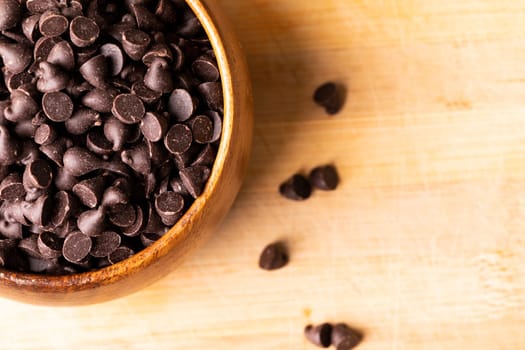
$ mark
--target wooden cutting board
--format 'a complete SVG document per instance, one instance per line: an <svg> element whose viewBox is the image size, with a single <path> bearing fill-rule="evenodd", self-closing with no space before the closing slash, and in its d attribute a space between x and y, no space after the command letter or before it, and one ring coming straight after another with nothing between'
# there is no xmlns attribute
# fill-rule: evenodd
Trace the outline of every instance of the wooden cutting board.
<svg viewBox="0 0 525 350"><path fill-rule="evenodd" d="M234 24L248 56L255 90L256 114L255 144L249 175L234 208L214 238L163 281L129 297L100 305L74 308L33 307L1 299L0 349L44 349L315 349L303 340L302 327L311 322L344 321L365 331L364 349L525 349L525 198L525 2L518 0L306 0L221 0L222 5ZM310 200L299 203L286 201L277 195L278 183L294 172L331 162L338 166L343 182L338 190L331 193L316 192ZM328 80L340 81L348 86L348 100L342 113L330 118L310 101L315 86ZM289 266L273 273L257 269L258 254L264 245L279 238L287 241L292 252Z"/></svg>

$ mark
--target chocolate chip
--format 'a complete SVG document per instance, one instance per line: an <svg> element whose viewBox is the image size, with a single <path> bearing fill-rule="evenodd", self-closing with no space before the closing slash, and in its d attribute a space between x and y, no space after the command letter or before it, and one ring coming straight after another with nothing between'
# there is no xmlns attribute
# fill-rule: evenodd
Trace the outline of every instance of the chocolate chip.
<svg viewBox="0 0 525 350"><path fill-rule="evenodd" d="M48 225L51 220L53 212L53 208L54 204L52 198L47 195L43 195L39 197L32 203L25 202L22 204L22 208L24 215L29 221L38 226L45 227Z"/></svg>
<svg viewBox="0 0 525 350"><path fill-rule="evenodd" d="M97 55L98 55L99 48L97 44L94 44L89 46L76 49L76 56L77 66L79 67L83 65L86 62Z"/></svg>
<svg viewBox="0 0 525 350"><path fill-rule="evenodd" d="M311 186L307 179L303 176L299 174L296 174L280 185L279 190L280 194L284 197L288 199L295 200L304 200L310 197L311 193Z"/></svg>
<svg viewBox="0 0 525 350"><path fill-rule="evenodd" d="M50 164L44 160L36 160L26 166L23 175L23 181L24 187L26 191L30 191L33 189L45 189L49 187L52 181L52 170Z"/></svg>
<svg viewBox="0 0 525 350"><path fill-rule="evenodd" d="M21 89L17 89L11 93L11 102L4 110L4 118L12 122L18 122L31 119L38 111L39 107L34 99L26 92Z"/></svg>
<svg viewBox="0 0 525 350"><path fill-rule="evenodd" d="M109 187L105 191L103 195L101 204L105 207L113 207L120 204L127 204L129 201L129 196L128 194L131 190L129 183L124 179L118 179Z"/></svg>
<svg viewBox="0 0 525 350"><path fill-rule="evenodd" d="M131 83L142 82L146 73L146 69L143 65L135 64L137 63L132 63L127 65L121 70L120 77L125 80Z"/></svg>
<svg viewBox="0 0 525 350"><path fill-rule="evenodd" d="M363 338L363 334L360 332L347 326L347 324L339 323L334 325L332 332L331 340L331 344L339 350L349 350L354 348L361 342Z"/></svg>
<svg viewBox="0 0 525 350"><path fill-rule="evenodd" d="M172 153L183 153L189 150L193 140L191 129L187 126L183 124L174 124L169 130L166 135L164 139L164 144L167 150Z"/></svg>
<svg viewBox="0 0 525 350"><path fill-rule="evenodd" d="M41 256L47 259L57 258L61 256L62 252L63 240L58 237L50 232L42 232L38 237L37 242L37 246L39 253L40 251Z"/></svg>
<svg viewBox="0 0 525 350"><path fill-rule="evenodd" d="M141 121L140 128L143 135L146 139L152 142L157 142L163 139L163 138L166 133L168 125L168 121L163 117L155 113L147 112L145 115L143 120Z"/></svg>
<svg viewBox="0 0 525 350"><path fill-rule="evenodd" d="M69 23L68 19L64 16L51 10L48 10L41 15L39 22L39 29L41 34L47 37L57 37L61 35L68 29Z"/></svg>
<svg viewBox="0 0 525 350"><path fill-rule="evenodd" d="M188 195L188 191L187 190L184 186L179 176L176 175L172 177L169 182L169 186L173 192L180 194L184 196Z"/></svg>
<svg viewBox="0 0 525 350"><path fill-rule="evenodd" d="M153 45L149 51L142 56L142 61L145 65L149 67L153 64L156 59L161 59L169 63L171 69L171 64L173 61L173 55L168 45L163 42L157 43Z"/></svg>
<svg viewBox="0 0 525 350"><path fill-rule="evenodd" d="M120 74L124 66L124 56L122 51L118 45L110 43L100 46L100 54L105 57L108 63L109 72L111 76L116 76Z"/></svg>
<svg viewBox="0 0 525 350"><path fill-rule="evenodd" d="M74 106L72 101L70 97L66 94L62 92L53 92L49 93L45 93L42 99L42 105L44 112L49 119L55 122L64 122L72 116Z"/></svg>
<svg viewBox="0 0 525 350"><path fill-rule="evenodd" d="M163 93L167 93L172 91L174 85L172 80L170 67L168 61L161 58L155 58L148 69L144 77L144 84L149 88L154 91Z"/></svg>
<svg viewBox="0 0 525 350"><path fill-rule="evenodd" d="M149 89L144 83L144 81L138 81L134 83L133 84L131 88L132 93L138 96L143 102L147 104L151 104L157 101L162 97L162 93Z"/></svg>
<svg viewBox="0 0 525 350"><path fill-rule="evenodd" d="M78 181L75 177L64 169L62 168L58 168L57 171L54 181L54 183L58 190L68 191L72 189L72 188Z"/></svg>
<svg viewBox="0 0 525 350"><path fill-rule="evenodd" d="M130 130L129 126L123 123L116 118L111 117L106 120L104 124L103 129L105 137L113 144L113 150L118 151L122 149L128 138L130 134Z"/></svg>
<svg viewBox="0 0 525 350"><path fill-rule="evenodd" d="M73 186L72 190L74 194L78 197L82 204L90 208L94 208L98 206L101 202L102 196L104 192L105 180L104 176L98 176L83 180Z"/></svg>
<svg viewBox="0 0 525 350"><path fill-rule="evenodd" d="M104 229L106 225L106 215L103 207L99 207L98 209L94 209L83 212L77 219L77 225L80 231L90 236L96 236L100 234Z"/></svg>
<svg viewBox="0 0 525 350"><path fill-rule="evenodd" d="M14 239L19 240L23 238L23 234L22 225L19 223L14 223L10 222L5 219L0 219L0 234L4 237L10 239Z"/></svg>
<svg viewBox="0 0 525 350"><path fill-rule="evenodd" d="M56 140L57 136L57 132L54 128L47 124L41 124L36 130L34 136L35 143L39 144L40 145L46 145L50 144Z"/></svg>
<svg viewBox="0 0 525 350"><path fill-rule="evenodd" d="M63 157L65 153L68 146L68 140L60 137L50 144L40 146L39 150L51 160L55 163L60 167L64 166L63 165Z"/></svg>
<svg viewBox="0 0 525 350"><path fill-rule="evenodd" d="M34 235L32 235L28 237L20 240L18 244L18 248L26 254L31 257L38 258L42 258L42 256L37 246L37 242L38 236Z"/></svg>
<svg viewBox="0 0 525 350"><path fill-rule="evenodd" d="M30 12L34 14L41 14L49 10L58 10L58 5L56 1L54 0L27 0L26 2L26 6L29 11Z"/></svg>
<svg viewBox="0 0 525 350"><path fill-rule="evenodd" d="M41 62L47 60L49 54L56 44L63 40L59 37L40 37L36 42L34 48L33 54L36 66Z"/></svg>
<svg viewBox="0 0 525 350"><path fill-rule="evenodd" d="M210 175L210 170L207 166L197 165L183 169L179 171L179 175L185 187L193 198L196 198L202 194L205 185Z"/></svg>
<svg viewBox="0 0 525 350"><path fill-rule="evenodd" d="M218 111L222 113L224 108L223 105L223 98L222 87L219 82L206 82L198 85L198 90L206 102L208 107L212 110Z"/></svg>
<svg viewBox="0 0 525 350"><path fill-rule="evenodd" d="M186 10L183 14L180 25L177 29L177 34L185 38L190 38L198 34L203 29L199 21L191 10Z"/></svg>
<svg viewBox="0 0 525 350"><path fill-rule="evenodd" d="M112 106L114 100L118 94L117 90L113 89L93 89L85 95L82 99L82 103L84 106L101 113L111 113Z"/></svg>
<svg viewBox="0 0 525 350"><path fill-rule="evenodd" d="M0 184L0 200L4 200L11 201L19 200L25 197L26 191L22 183L22 176L18 173L11 173L2 180Z"/></svg>
<svg viewBox="0 0 525 350"><path fill-rule="evenodd" d="M131 226L125 227L122 229L122 233L127 236L130 237L134 237L140 234L144 225L144 214L143 209L139 206L135 206L135 221Z"/></svg>
<svg viewBox="0 0 525 350"><path fill-rule="evenodd" d="M19 223L26 226L30 224L24 215L24 207L23 209L24 201L4 201L0 207L3 218L9 222L14 223Z"/></svg>
<svg viewBox="0 0 525 350"><path fill-rule="evenodd" d="M117 118L122 122L126 124L135 124L140 122L143 118L146 111L143 102L136 96L132 94L122 94L117 96L113 102L113 106L112 111L113 115Z"/></svg>
<svg viewBox="0 0 525 350"><path fill-rule="evenodd" d="M101 89L105 89L107 86L107 78L109 75L109 69L107 61L105 56L101 55L97 55L89 59L89 60L82 64L79 71L84 79L97 88Z"/></svg>
<svg viewBox="0 0 525 350"><path fill-rule="evenodd" d="M105 137L101 128L94 128L89 131L86 140L86 145L89 150L94 153L100 155L104 156L108 156L113 153L112 144L109 140Z"/></svg>
<svg viewBox="0 0 525 350"><path fill-rule="evenodd" d="M75 199L71 194L66 191L60 191L56 193L54 198L55 202L51 221L54 226L59 226L63 225L66 221L78 207L78 205Z"/></svg>
<svg viewBox="0 0 525 350"><path fill-rule="evenodd" d="M92 127L98 123L101 119L100 115L97 111L87 108L82 108L75 111L71 117L65 121L65 127L68 132L73 135L80 135L85 133Z"/></svg>
<svg viewBox="0 0 525 350"><path fill-rule="evenodd" d="M220 77L220 73L216 63L214 59L208 56L202 56L195 60L192 64L192 69L199 79L204 82L213 82L218 81Z"/></svg>
<svg viewBox="0 0 525 350"><path fill-rule="evenodd" d="M307 340L309 340L313 344L317 346L326 348L331 345L332 329L333 329L332 325L328 323L324 323L317 326L310 325L306 326L304 330L304 334Z"/></svg>
<svg viewBox="0 0 525 350"><path fill-rule="evenodd" d="M136 172L145 175L151 172L151 161L147 147L145 144L141 143L142 144L137 145L132 148L125 150L121 153L121 160L130 167Z"/></svg>
<svg viewBox="0 0 525 350"><path fill-rule="evenodd" d="M75 55L70 45L67 41L61 41L54 45L54 46L49 53L47 57L47 62L57 66L65 70L70 71L75 68Z"/></svg>
<svg viewBox="0 0 525 350"><path fill-rule="evenodd" d="M15 163L19 155L20 150L20 146L18 142L9 132L6 126L0 125L0 164L7 166Z"/></svg>
<svg viewBox="0 0 525 350"><path fill-rule="evenodd" d="M109 256L112 253L120 246L121 242L121 237L118 233L111 231L105 231L99 235L92 238L93 244L90 253L90 255L97 258L101 258Z"/></svg>
<svg viewBox="0 0 525 350"><path fill-rule="evenodd" d="M333 190L337 187L339 182L339 178L335 167L331 165L327 165L325 166L320 166L315 168L311 171L309 176L309 180L312 186L322 190L328 191Z"/></svg>
<svg viewBox="0 0 525 350"><path fill-rule="evenodd" d="M37 84L37 90L43 93L48 93L57 92L66 88L69 82L69 76L56 65L54 65L48 62L40 62L36 75L38 77Z"/></svg>
<svg viewBox="0 0 525 350"><path fill-rule="evenodd" d="M148 247L154 243L162 237L162 236L157 233L143 233L140 235L140 239L142 243L145 247Z"/></svg>
<svg viewBox="0 0 525 350"><path fill-rule="evenodd" d="M6 84L6 85L8 89L11 93L15 90L23 86L24 85L33 83L33 79L34 79L32 75L26 72L21 72L19 73L10 75L7 79Z"/></svg>
<svg viewBox="0 0 525 350"><path fill-rule="evenodd" d="M149 11L146 7L138 4L133 4L131 7L132 12L135 17L137 24L138 28L142 30L159 31L163 29L163 25L154 14Z"/></svg>
<svg viewBox="0 0 525 350"><path fill-rule="evenodd" d="M110 222L117 227L124 228L132 226L136 220L136 212L134 207L130 204L118 204L112 208L112 212L108 216Z"/></svg>
<svg viewBox="0 0 525 350"><path fill-rule="evenodd" d="M123 48L126 53L132 60L139 61L146 52L151 42L151 39L149 35L142 31L137 29L126 29L122 34L122 44Z"/></svg>
<svg viewBox="0 0 525 350"><path fill-rule="evenodd" d="M39 35L38 24L40 17L40 15L32 15L30 16L25 18L22 22L22 30L27 39L32 43L35 43L38 39Z"/></svg>
<svg viewBox="0 0 525 350"><path fill-rule="evenodd" d="M74 176L82 176L96 170L103 169L123 175L128 175L128 172L124 164L117 162L106 162L87 150L80 147L71 147L65 153L63 159L64 168Z"/></svg>
<svg viewBox="0 0 525 350"><path fill-rule="evenodd" d="M99 28L97 24L93 19L81 16L78 16L72 20L70 27L70 37L72 42L75 46L83 48L92 45L97 39L100 33Z"/></svg>
<svg viewBox="0 0 525 350"><path fill-rule="evenodd" d="M314 93L313 99L315 103L324 108L328 114L333 115L340 111L344 104L344 87L332 82L328 82L323 84L316 89Z"/></svg>
<svg viewBox="0 0 525 350"><path fill-rule="evenodd" d="M80 262L88 256L92 247L92 242L91 238L87 235L81 232L72 232L65 238L62 249L62 254L65 259L73 263L77 263Z"/></svg>
<svg viewBox="0 0 525 350"><path fill-rule="evenodd" d="M173 217L179 215L182 211L184 207L184 200L183 196L177 193L169 191L167 191L156 197L155 202L155 207L158 213L161 218L166 217Z"/></svg>
<svg viewBox="0 0 525 350"><path fill-rule="evenodd" d="M115 264L128 258L135 254L135 253L131 248L123 246L120 246L108 256L108 258L111 264Z"/></svg>
<svg viewBox="0 0 525 350"><path fill-rule="evenodd" d="M22 10L19 2L15 0L0 0L0 32L17 26L21 19Z"/></svg>
<svg viewBox="0 0 525 350"><path fill-rule="evenodd" d="M288 254L286 248L282 242L277 242L268 245L264 248L260 256L259 261L259 268L266 270L275 270L284 267L288 263L289 259Z"/></svg>
<svg viewBox="0 0 525 350"><path fill-rule="evenodd" d="M201 144L204 144L212 142L214 135L214 128L212 120L208 117L204 115L199 115L188 122L192 130L193 138L194 141Z"/></svg>
<svg viewBox="0 0 525 350"><path fill-rule="evenodd" d="M188 91L184 89L175 89L171 94L168 105L168 109L172 116L178 121L186 121L192 116L195 111L196 107L196 101Z"/></svg>

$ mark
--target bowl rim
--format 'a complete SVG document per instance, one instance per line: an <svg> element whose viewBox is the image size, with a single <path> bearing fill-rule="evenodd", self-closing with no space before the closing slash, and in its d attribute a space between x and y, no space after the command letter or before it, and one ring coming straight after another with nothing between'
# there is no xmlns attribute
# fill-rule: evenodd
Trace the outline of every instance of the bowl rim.
<svg viewBox="0 0 525 350"><path fill-rule="evenodd" d="M186 3L196 15L207 35L216 58L221 78L221 84L223 92L224 108L221 139L215 160L208 180L202 193L192 204L176 224L157 241L128 258L115 264L96 270L64 275L50 275L12 271L0 267L0 283L7 282L16 288L36 290L42 293L69 293L88 289L117 282L136 272L144 269L153 264L165 255L187 236L191 234L191 230L184 230L197 214L206 208L207 199L211 194L216 192L217 184L223 173L224 166L231 147L234 118L235 113L232 74L232 68L218 28L204 0L185 0Z"/></svg>

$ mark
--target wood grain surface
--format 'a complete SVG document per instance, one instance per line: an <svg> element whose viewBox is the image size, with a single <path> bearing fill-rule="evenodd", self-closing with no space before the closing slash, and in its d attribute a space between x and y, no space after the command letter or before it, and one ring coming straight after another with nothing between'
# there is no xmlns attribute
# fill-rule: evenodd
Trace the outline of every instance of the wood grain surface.
<svg viewBox="0 0 525 350"><path fill-rule="evenodd" d="M302 328L309 322L344 321L365 331L364 349L525 349L525 173L525 2L518 0L221 0L221 4L233 22L247 54L255 90L256 118L254 151L248 178L227 220L210 241L168 277L153 286L124 299L93 306L70 308L37 307L0 300L3 321L0 330L0 349L8 349L315 349L302 338ZM338 166L343 182L335 193L315 193L310 200L300 203L285 201L275 192L280 181L292 173L331 161ZM342 113L329 118L310 101L314 87L327 80L336 80L348 85L348 100ZM264 245L279 238L288 241L292 256L289 266L273 273L257 269L258 254Z"/></svg>

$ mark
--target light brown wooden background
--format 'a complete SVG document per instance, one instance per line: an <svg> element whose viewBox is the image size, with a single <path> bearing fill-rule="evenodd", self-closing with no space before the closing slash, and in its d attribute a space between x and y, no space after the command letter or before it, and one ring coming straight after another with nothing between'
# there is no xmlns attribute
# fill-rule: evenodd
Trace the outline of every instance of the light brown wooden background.
<svg viewBox="0 0 525 350"><path fill-rule="evenodd" d="M525 349L525 80L525 2L518 0L226 0L220 1L234 24L247 53L255 89L256 115L255 144L249 176L233 210L216 236L166 279L141 292L124 299L95 306L57 309L24 305L1 300L0 349L27 348L50 349L313 349L301 336L306 323L341 320L363 329L367 338L360 349ZM343 183L335 193L317 193L305 203L288 202L277 195L277 184L293 172L331 161L339 167ZM314 87L327 80L336 80L349 85L349 98L343 113L329 118L310 101ZM264 245L276 239L288 240L293 259L287 268L269 274L256 268L258 254Z"/></svg>

